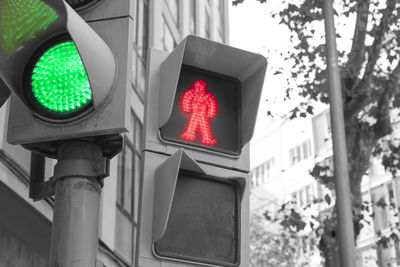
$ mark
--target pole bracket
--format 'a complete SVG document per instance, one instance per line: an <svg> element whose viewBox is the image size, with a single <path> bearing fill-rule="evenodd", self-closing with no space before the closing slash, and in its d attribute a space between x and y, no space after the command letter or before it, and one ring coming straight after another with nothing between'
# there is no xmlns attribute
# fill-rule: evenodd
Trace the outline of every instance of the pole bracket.
<svg viewBox="0 0 400 267"><path fill-rule="evenodd" d="M59 149L62 144L72 140L59 140L25 145L25 148L32 150L31 157L30 180L29 193L29 197L36 201L44 199L53 196L55 192L55 184L57 180L72 177L85 177L98 180L102 188L104 186L103 179L109 176L110 160L122 150L123 144L123 137L118 133L113 135L108 135L83 138L74 141L86 141L97 144L102 149L102 153L93 153L93 158L89 157L85 158L60 159L54 168L54 175L45 181L44 177L45 163L45 156L52 158L58 158L58 153Z"/></svg>
<svg viewBox="0 0 400 267"><path fill-rule="evenodd" d="M107 157L97 158L92 160L88 159L69 159L63 160L57 163L54 168L54 175L52 177L55 183L57 180L72 177L77 177L96 178L103 179L109 175L109 169L110 161Z"/></svg>
<svg viewBox="0 0 400 267"><path fill-rule="evenodd" d="M110 159L104 157L100 157L102 158L92 160L84 159L70 159L61 161L56 164L54 168L54 175L47 181L40 182L35 184L31 193L31 197L35 201L41 200L50 197L54 195L55 191L55 184L58 180L67 178L76 177L83 177L91 179L98 179L99 182L102 188L104 184L103 179L109 176Z"/></svg>

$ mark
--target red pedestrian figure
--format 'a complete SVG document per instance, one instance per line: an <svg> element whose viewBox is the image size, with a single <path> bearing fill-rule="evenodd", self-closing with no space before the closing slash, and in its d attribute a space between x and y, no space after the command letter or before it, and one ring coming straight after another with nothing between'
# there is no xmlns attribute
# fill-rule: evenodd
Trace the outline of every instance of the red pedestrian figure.
<svg viewBox="0 0 400 267"><path fill-rule="evenodd" d="M202 80L196 80L191 86L191 87L182 93L180 101L180 107L182 112L191 114L180 137L184 140L189 141L195 141L198 131L200 134L200 143L210 146L214 145L217 141L212 135L211 129L209 121L212 118L216 116L217 110L217 103L214 96L210 93L206 91L207 84Z"/></svg>

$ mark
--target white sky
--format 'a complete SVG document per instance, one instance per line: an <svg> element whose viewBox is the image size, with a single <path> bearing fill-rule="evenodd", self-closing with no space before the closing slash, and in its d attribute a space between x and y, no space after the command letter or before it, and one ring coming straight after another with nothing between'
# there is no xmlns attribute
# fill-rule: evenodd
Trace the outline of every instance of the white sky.
<svg viewBox="0 0 400 267"><path fill-rule="evenodd" d="M294 97L289 101L281 101L284 94L286 79L289 75L290 65L280 57L279 52L285 52L290 45L290 31L284 26L279 24L278 18L272 18L271 11L277 9L283 3L280 1L267 1L269 4L262 4L255 0L245 0L243 3L236 6L232 6L232 0L230 0L229 5L230 39L230 45L236 47L246 50L264 55L268 61L268 66L257 120L255 136L261 133L266 127L271 120L266 114L267 109L272 109L275 114L283 114L294 108L299 101L299 98ZM350 19L338 21L336 18L336 31L344 37L338 44L338 49L349 51L354 27L355 17L348 18ZM316 28L316 39L324 37L324 29L322 21L320 27ZM286 70L282 74L274 75L275 70L271 70L273 65L275 69L279 66ZM268 97L268 102L265 101Z"/></svg>
<svg viewBox="0 0 400 267"><path fill-rule="evenodd" d="M231 0L229 4L230 38L230 45L236 47L266 56L268 61L268 66L262 96L260 103L259 115L257 119L256 131L259 131L266 126L269 120L266 114L267 107L272 102L266 103L265 99L273 100L278 96L282 95L285 80L283 75L272 75L271 67L274 62L283 62L278 53L272 51L287 47L289 43L289 31L283 26L278 24L277 20L272 18L270 14L271 8L281 3L278 1L270 1L269 4L261 4L254 0L245 0L244 3L232 7ZM280 109L284 110L289 103L280 102L275 106L274 110Z"/></svg>

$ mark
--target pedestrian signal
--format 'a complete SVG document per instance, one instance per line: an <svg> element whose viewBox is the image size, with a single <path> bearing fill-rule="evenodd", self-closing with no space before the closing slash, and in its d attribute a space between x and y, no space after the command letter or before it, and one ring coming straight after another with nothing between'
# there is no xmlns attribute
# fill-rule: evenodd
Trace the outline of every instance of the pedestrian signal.
<svg viewBox="0 0 400 267"><path fill-rule="evenodd" d="M240 85L239 81L233 78L207 71L193 68L183 65L178 83L171 115L168 121L161 129L161 136L164 140L179 143L196 146L219 152L229 153L237 155L240 151L241 147L239 136L240 119L239 114L241 108L241 104L239 91Z"/></svg>
<svg viewBox="0 0 400 267"><path fill-rule="evenodd" d="M161 266L165 265L190 266L197 264L210 266L249 267L249 198L250 194L249 161L249 142L253 134L267 63L263 56L228 46L195 36L188 36L170 53L154 49L150 50L148 57L148 73L144 119L143 174L140 197L140 218L138 254L138 266Z"/></svg>

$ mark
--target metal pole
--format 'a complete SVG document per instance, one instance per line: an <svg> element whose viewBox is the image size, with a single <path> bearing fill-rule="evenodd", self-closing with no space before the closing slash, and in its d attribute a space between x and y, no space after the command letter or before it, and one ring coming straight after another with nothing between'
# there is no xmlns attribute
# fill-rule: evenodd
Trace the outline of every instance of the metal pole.
<svg viewBox="0 0 400 267"><path fill-rule="evenodd" d="M336 201L338 216L338 238L339 244L340 266L345 267L355 267L355 249L352 207L347 160L347 153L345 133L341 85L340 74L337 59L336 37L334 25L333 0L324 0L325 29L327 50L327 63L329 90L329 95L333 142L333 149L334 169L336 184Z"/></svg>
<svg viewBox="0 0 400 267"><path fill-rule="evenodd" d="M100 179L96 175L101 168L102 150L99 146L90 142L82 141L71 141L65 143L60 146L58 154L58 162L54 168L55 188L55 199L54 216L51 241L50 263L49 267L95 267L96 261L98 238L99 213L101 186Z"/></svg>

